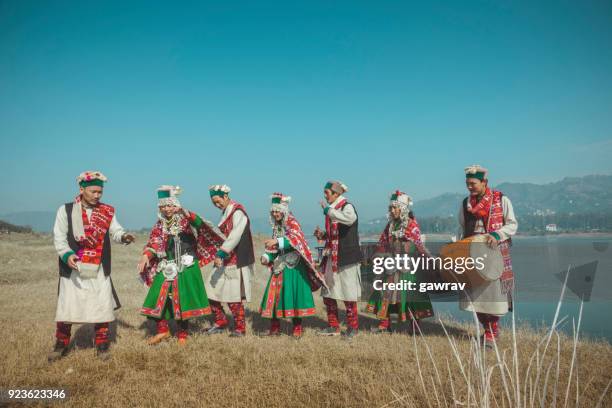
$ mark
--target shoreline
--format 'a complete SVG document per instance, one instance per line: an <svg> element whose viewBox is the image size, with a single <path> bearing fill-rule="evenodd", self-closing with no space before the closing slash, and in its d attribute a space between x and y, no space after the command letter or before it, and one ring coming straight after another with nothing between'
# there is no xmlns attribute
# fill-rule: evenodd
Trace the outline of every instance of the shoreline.
<svg viewBox="0 0 612 408"><path fill-rule="evenodd" d="M548 233L544 234L538 233L517 233L512 239L546 238L585 238L608 239L612 239L612 232L569 232L565 233ZM424 240L429 242L450 241L454 234L448 233L423 233ZM361 236L360 239L367 241L378 240L379 235L370 234Z"/></svg>

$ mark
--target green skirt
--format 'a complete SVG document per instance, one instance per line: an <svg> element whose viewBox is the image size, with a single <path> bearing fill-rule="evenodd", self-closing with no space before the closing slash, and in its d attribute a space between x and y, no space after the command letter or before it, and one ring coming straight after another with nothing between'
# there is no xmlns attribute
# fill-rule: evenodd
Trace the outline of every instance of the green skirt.
<svg viewBox="0 0 612 408"><path fill-rule="evenodd" d="M267 284L261 304L260 309L261 316L265 318L287 318L313 316L316 312L312 292L303 263L301 262L294 268L285 267L283 271L279 274L271 274L270 278Z"/></svg>
<svg viewBox="0 0 612 408"><path fill-rule="evenodd" d="M375 314L379 320L385 320L389 318L390 314L397 314L399 320L403 322L414 319L417 320L424 318L433 316L433 308L428 294L409 290L400 290L396 297L396 301L393 303L384 297L384 291L378 290L373 292L369 299L366 311ZM403 280L417 283L416 275L409 273L402 273L399 280ZM393 275L391 275L386 279L391 283Z"/></svg>
<svg viewBox="0 0 612 408"><path fill-rule="evenodd" d="M167 319L186 320L192 318L211 314L211 310L205 288L200 269L196 262L179 273L177 277L172 281L167 281L161 272L155 276L141 309L141 314L150 317L161 319Z"/></svg>

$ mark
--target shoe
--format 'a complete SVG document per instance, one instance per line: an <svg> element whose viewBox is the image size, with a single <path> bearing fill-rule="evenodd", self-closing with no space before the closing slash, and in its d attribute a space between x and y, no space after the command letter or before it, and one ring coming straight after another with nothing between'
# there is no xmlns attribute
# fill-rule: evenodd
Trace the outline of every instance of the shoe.
<svg viewBox="0 0 612 408"><path fill-rule="evenodd" d="M177 342L179 346L185 346L187 343L187 338L181 337L183 338L179 338Z"/></svg>
<svg viewBox="0 0 612 408"><path fill-rule="evenodd" d="M110 349L110 343L106 342L96 346L96 355L100 360L105 361L109 360L111 356Z"/></svg>
<svg viewBox="0 0 612 408"><path fill-rule="evenodd" d="M152 337L147 340L148 345L155 345L160 343L170 338L171 336L170 332L162 332L164 333L159 333Z"/></svg>
<svg viewBox="0 0 612 408"><path fill-rule="evenodd" d="M51 351L48 355L48 362L53 362L58 360L65 356L68 352L68 345L66 345L62 342L60 341L56 341L53 351Z"/></svg>
<svg viewBox="0 0 612 408"><path fill-rule="evenodd" d="M278 320L272 320L269 330L267 333L262 334L262 336L267 337L281 336L281 332L280 321Z"/></svg>
<svg viewBox="0 0 612 408"><path fill-rule="evenodd" d="M480 345L485 344L483 345L487 348L494 348L499 336L499 333L493 333L487 330L480 338Z"/></svg>
<svg viewBox="0 0 612 408"><path fill-rule="evenodd" d="M207 335L220 334L225 332L227 327L223 326L214 325L206 331L206 333Z"/></svg>
<svg viewBox="0 0 612 408"><path fill-rule="evenodd" d="M302 338L303 334L303 330L301 326L295 327L295 325L292 331L292 336L294 339L298 339Z"/></svg>
<svg viewBox="0 0 612 408"><path fill-rule="evenodd" d="M358 333L358 329L349 328L344 332L342 334L343 339L348 340L350 340L355 337Z"/></svg>
<svg viewBox="0 0 612 408"><path fill-rule="evenodd" d="M316 335L325 336L336 336L340 335L341 332L339 327L333 327L329 326L326 328L318 331Z"/></svg>
<svg viewBox="0 0 612 408"><path fill-rule="evenodd" d="M243 332L238 331L234 330L229 336L230 337L236 338L240 338L245 336L245 333Z"/></svg>

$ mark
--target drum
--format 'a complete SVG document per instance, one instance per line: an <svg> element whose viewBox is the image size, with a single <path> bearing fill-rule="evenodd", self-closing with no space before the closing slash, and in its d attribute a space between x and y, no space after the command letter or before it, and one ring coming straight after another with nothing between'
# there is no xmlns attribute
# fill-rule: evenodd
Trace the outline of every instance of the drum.
<svg viewBox="0 0 612 408"><path fill-rule="evenodd" d="M466 287L477 287L488 282L494 281L500 278L504 267L502 254L499 247L492 249L486 244L487 234L480 234L455 242L444 245L440 250L440 256L446 264L446 259L453 258L453 264L458 265L464 265L466 257L474 259L470 268L465 268L465 272L461 273L451 269L441 269L440 274L441 278L447 282L451 282L466 283ZM480 269L479 265L485 265Z"/></svg>

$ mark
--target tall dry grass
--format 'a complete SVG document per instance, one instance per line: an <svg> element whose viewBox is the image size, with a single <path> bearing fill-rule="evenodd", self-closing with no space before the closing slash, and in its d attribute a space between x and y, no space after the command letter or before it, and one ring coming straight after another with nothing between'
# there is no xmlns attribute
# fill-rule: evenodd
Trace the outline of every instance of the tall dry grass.
<svg viewBox="0 0 612 408"><path fill-rule="evenodd" d="M154 347L147 347L144 340L153 328L137 313L146 292L136 279L135 265L145 237L140 236L136 246L113 246L113 280L123 304L113 328L113 358L107 362L98 361L94 355L92 326L84 325L73 329L74 349L67 357L53 364L47 363L46 356L53 343L55 306L57 290L57 261L49 237L29 234L0 235L0 322L2 327L0 388L66 388L70 396L64 406L135 406L263 406L267 407L308 406L503 407L603 407L612 405L609 388L612 377L612 348L607 342L579 339L580 318L575 320L575 336L567 336L555 330L546 331L517 326L511 315L504 319L508 326L494 349L483 349L474 339L477 326L437 318L423 323L419 334L370 335L364 332L350 342L316 336L313 330L326 324L319 294L315 294L319 315L305 321L306 332L303 340L295 341L289 337L261 338L254 333L267 330L267 322L257 316L256 312L267 276L263 268L257 267L254 289L254 300L248 307L248 335L240 340L221 335L209 337L201 333L210 324L206 318L192 324L190 342L182 348L173 341ZM364 329L377 322L363 314L359 320ZM554 325L564 321L560 315Z"/></svg>

